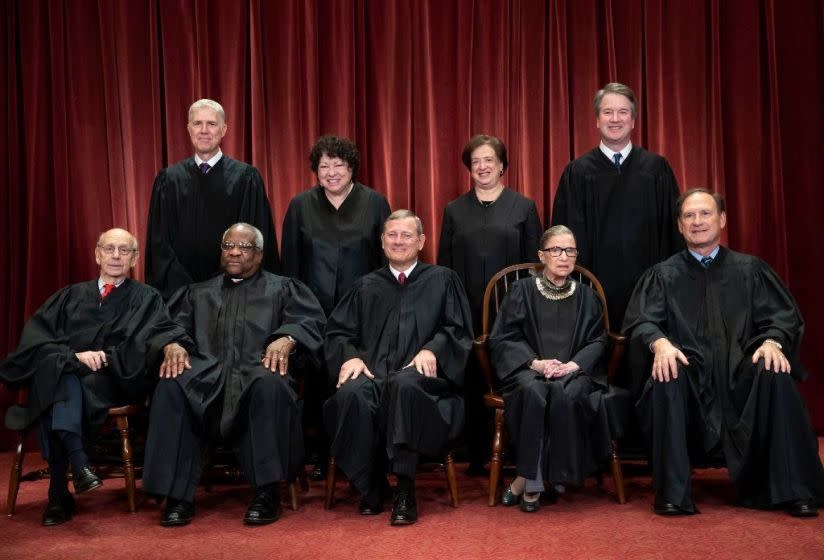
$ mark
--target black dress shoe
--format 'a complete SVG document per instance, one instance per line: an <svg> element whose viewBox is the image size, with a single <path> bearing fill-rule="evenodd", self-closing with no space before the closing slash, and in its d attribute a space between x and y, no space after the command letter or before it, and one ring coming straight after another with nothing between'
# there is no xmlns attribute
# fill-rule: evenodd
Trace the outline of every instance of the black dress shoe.
<svg viewBox="0 0 824 560"><path fill-rule="evenodd" d="M506 507L517 505L521 502L522 495L517 495L512 492L511 486L507 486L503 493L501 503Z"/></svg>
<svg viewBox="0 0 824 560"><path fill-rule="evenodd" d="M818 517L818 509L814 502L810 500L797 500L790 503L787 508L787 512L794 517Z"/></svg>
<svg viewBox="0 0 824 560"><path fill-rule="evenodd" d="M658 515L665 516L669 516L692 515L698 513L698 509L686 509L665 501L656 499L654 504L653 511Z"/></svg>
<svg viewBox="0 0 824 560"><path fill-rule="evenodd" d="M395 498L390 521L391 525L409 525L415 523L418 517L415 497L407 492L398 492Z"/></svg>
<svg viewBox="0 0 824 560"><path fill-rule="evenodd" d="M360 503L358 509L359 514L367 516L372 515L378 515L384 511L383 504L382 500L373 501L363 498Z"/></svg>
<svg viewBox="0 0 824 560"><path fill-rule="evenodd" d="M267 487L257 490L254 498L247 510L244 517L244 523L248 525L264 525L272 523L278 520L281 514L282 510L275 485L267 485Z"/></svg>
<svg viewBox="0 0 824 560"><path fill-rule="evenodd" d="M75 493L78 494L86 492L101 486L103 481L92 471L90 467L86 466L80 469L76 472L72 472L72 477Z"/></svg>
<svg viewBox="0 0 824 560"><path fill-rule="evenodd" d="M75 512L75 503L73 497L69 494L58 498L50 498L42 518L42 526L53 526L58 525L70 520Z"/></svg>
<svg viewBox="0 0 824 560"><path fill-rule="evenodd" d="M173 501L167 500L167 504L162 514L160 525L167 527L172 527L188 525L192 521L194 514L194 504L183 501Z"/></svg>
<svg viewBox="0 0 824 560"><path fill-rule="evenodd" d="M522 512L529 513L533 513L537 512L540 508L540 493L537 498L533 501L529 501L523 498L520 503L520 508Z"/></svg>

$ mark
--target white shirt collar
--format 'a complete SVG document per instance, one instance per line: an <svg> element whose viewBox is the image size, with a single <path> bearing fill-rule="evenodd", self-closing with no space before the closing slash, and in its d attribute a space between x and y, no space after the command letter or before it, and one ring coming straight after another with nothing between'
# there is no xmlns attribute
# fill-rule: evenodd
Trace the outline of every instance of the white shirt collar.
<svg viewBox="0 0 824 560"><path fill-rule="evenodd" d="M614 160L614 153L620 153L622 157L621 158L620 163L623 164L623 163L629 155L632 149L632 144L630 141L620 152L616 152L606 146L603 141L601 141L599 147L602 152L611 160Z"/></svg>
<svg viewBox="0 0 824 560"><path fill-rule="evenodd" d="M700 253L695 252L688 248L689 253L700 263L705 256L698 254ZM714 260L717 256L720 249L720 244L709 254L707 256Z"/></svg>
<svg viewBox="0 0 824 560"><path fill-rule="evenodd" d="M105 284L102 278L98 277L98 288L101 293ZM115 288L117 288L121 286L125 280L125 278L121 278L119 282L115 284Z"/></svg>
<svg viewBox="0 0 824 560"><path fill-rule="evenodd" d="M196 165L199 166L203 163L209 163L210 167L214 167L219 160L221 159L222 155L222 151L218 148L218 152L211 158L207 161L202 160L196 153L194 157Z"/></svg>
<svg viewBox="0 0 824 560"><path fill-rule="evenodd" d="M403 271L396 270L395 268L390 265L389 266L390 271L396 279L397 279L402 271L406 276L406 278L410 278L409 277L416 266L418 261L415 261L409 268Z"/></svg>

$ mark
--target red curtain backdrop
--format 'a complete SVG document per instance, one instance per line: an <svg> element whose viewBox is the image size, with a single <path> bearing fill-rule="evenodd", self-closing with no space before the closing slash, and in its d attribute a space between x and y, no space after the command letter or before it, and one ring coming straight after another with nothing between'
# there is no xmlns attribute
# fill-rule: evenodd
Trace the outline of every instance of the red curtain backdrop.
<svg viewBox="0 0 824 560"><path fill-rule="evenodd" d="M92 248L98 232L114 226L126 227L143 240L153 177L159 169L192 154L185 126L189 103L204 96L224 104L229 128L223 152L258 166L264 178L278 226L292 197L314 183L306 155L318 134L333 133L354 138L363 156L361 179L387 196L393 208L411 207L422 217L427 235L426 260L434 258L444 204L469 189L468 174L460 162L460 149L473 132L498 135L509 147L510 165L504 183L534 199L547 222L557 182L565 163L598 144L591 97L608 80L633 86L640 99L634 142L668 157L682 188L706 185L724 192L728 200L728 244L766 259L789 284L808 323L803 355L812 377L803 387L817 428L824 431L824 381L816 346L824 337L824 302L817 279L824 271L824 244L818 238L818 220L824 213L821 166L824 123L824 4L819 0L644 1L640 0L420 0L415 2L355 0L249 1L169 0L3 0L0 93L5 111L0 138L0 205L5 232L1 239L0 355L15 347L24 321L54 290L95 275Z"/></svg>

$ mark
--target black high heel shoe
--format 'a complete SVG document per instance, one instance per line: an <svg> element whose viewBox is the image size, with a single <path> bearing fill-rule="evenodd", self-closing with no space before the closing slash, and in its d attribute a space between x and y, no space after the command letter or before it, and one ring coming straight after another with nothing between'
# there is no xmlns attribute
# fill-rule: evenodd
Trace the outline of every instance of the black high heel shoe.
<svg viewBox="0 0 824 560"><path fill-rule="evenodd" d="M518 495L514 494L511 489L511 485L508 485L503 493L501 502L505 507L509 507L517 505L521 502L522 494Z"/></svg>

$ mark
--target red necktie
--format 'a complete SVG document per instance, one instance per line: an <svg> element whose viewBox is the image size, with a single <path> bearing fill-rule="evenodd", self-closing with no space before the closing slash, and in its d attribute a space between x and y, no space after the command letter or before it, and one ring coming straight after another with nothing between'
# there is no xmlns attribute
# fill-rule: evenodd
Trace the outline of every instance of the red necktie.
<svg viewBox="0 0 824 560"><path fill-rule="evenodd" d="M398 276L398 281L401 285L405 285L407 278L404 272L401 272Z"/></svg>
<svg viewBox="0 0 824 560"><path fill-rule="evenodd" d="M112 291L116 287L114 284L110 283L105 283L101 292L101 299L105 299Z"/></svg>

